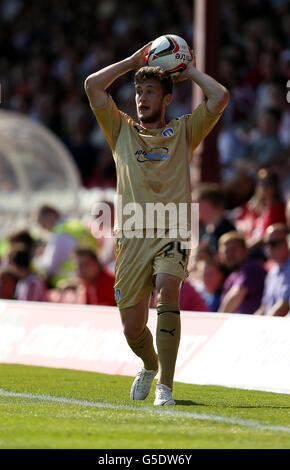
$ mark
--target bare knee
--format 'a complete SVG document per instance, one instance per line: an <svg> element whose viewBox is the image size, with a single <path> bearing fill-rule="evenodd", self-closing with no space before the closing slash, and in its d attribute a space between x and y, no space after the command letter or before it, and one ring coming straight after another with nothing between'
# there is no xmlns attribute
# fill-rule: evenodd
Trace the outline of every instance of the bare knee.
<svg viewBox="0 0 290 470"><path fill-rule="evenodd" d="M179 300L180 287L181 281L178 279L172 276L168 276L163 275L158 281L156 284L157 294L157 302L178 302Z"/></svg>
<svg viewBox="0 0 290 470"><path fill-rule="evenodd" d="M177 292L172 290L167 286L162 286L157 292L157 302L163 301L164 302L172 302L178 300L178 296L179 294L177 290Z"/></svg>
<svg viewBox="0 0 290 470"><path fill-rule="evenodd" d="M135 339L139 337L142 333L144 330L145 326L143 325L141 326L128 323L125 322L123 325L123 332L126 337L130 339Z"/></svg>
<svg viewBox="0 0 290 470"><path fill-rule="evenodd" d="M125 336L130 339L134 339L139 337L143 332L147 323L148 317L148 311L150 295L146 295L137 305L124 309L120 309L121 319L123 327L123 331Z"/></svg>

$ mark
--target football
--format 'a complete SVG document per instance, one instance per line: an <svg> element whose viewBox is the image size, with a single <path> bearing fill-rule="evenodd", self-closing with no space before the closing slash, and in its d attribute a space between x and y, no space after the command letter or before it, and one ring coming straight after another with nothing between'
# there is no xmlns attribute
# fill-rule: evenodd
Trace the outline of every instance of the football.
<svg viewBox="0 0 290 470"><path fill-rule="evenodd" d="M150 66L158 66L170 73L171 77L174 78L178 76L186 67L188 63L192 58L192 53L186 41L177 35L169 34L161 36L154 40L149 49L147 63Z"/></svg>

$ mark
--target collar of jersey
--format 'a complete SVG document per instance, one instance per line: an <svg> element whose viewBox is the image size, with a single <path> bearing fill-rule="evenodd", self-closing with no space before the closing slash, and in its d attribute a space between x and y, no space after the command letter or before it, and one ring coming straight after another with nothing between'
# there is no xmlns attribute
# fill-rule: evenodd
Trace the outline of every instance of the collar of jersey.
<svg viewBox="0 0 290 470"><path fill-rule="evenodd" d="M155 135L160 133L168 127L169 127L169 123L167 123L164 127L156 128L146 128L141 125L142 124L136 123L136 125L138 128L138 129L144 133L150 134L154 134Z"/></svg>

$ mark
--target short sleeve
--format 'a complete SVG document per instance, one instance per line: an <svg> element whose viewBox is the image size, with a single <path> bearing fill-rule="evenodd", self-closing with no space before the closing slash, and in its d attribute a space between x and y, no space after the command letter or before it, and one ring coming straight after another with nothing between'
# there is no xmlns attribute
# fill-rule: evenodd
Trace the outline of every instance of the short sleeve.
<svg viewBox="0 0 290 470"><path fill-rule="evenodd" d="M100 127L104 134L106 139L112 150L114 150L119 134L121 126L121 116L120 112L111 96L109 94L106 104L102 107L91 107Z"/></svg>
<svg viewBox="0 0 290 470"><path fill-rule="evenodd" d="M193 152L194 150L209 133L217 123L222 114L213 115L208 112L205 101L203 102L190 114L185 116L186 120L187 133L189 141L190 151Z"/></svg>

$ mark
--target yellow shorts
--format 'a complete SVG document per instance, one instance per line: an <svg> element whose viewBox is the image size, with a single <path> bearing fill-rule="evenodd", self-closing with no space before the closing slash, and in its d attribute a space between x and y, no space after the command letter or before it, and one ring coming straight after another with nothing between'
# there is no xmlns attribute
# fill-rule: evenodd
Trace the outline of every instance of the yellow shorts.
<svg viewBox="0 0 290 470"><path fill-rule="evenodd" d="M188 275L187 267L190 251L188 247L184 248L181 239L163 238L127 238L123 236L115 240L115 253L116 257L115 270L115 296L118 307L121 309L134 306L142 299L145 294L153 291L155 287L154 276L160 273L167 273L175 276L184 281Z"/></svg>

